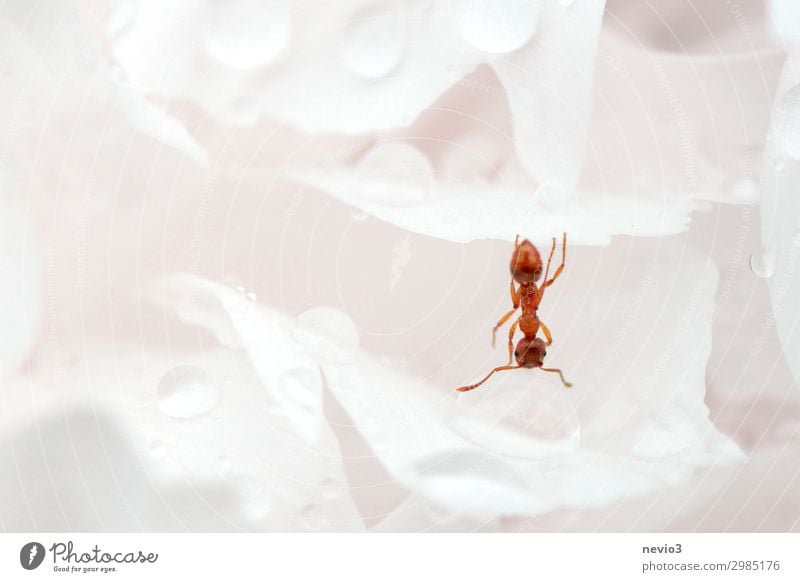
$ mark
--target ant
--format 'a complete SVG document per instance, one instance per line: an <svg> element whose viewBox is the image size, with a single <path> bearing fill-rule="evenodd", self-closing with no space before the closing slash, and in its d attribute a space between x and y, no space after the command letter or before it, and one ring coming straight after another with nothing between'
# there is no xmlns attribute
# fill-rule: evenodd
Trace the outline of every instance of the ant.
<svg viewBox="0 0 800 582"><path fill-rule="evenodd" d="M457 391L464 392L477 388L489 379L495 372L521 368L538 368L546 372L558 373L565 388L573 385L566 381L560 369L542 367L547 345L552 345L552 338L549 328L538 318L537 311L546 290L561 274L565 268L566 233L563 233L562 250L562 261L552 278L548 279L550 265L556 248L556 237L552 238L552 245L544 275L544 282L537 288L537 282L542 276L542 261L539 251L527 238L519 244L519 235L516 236L510 267L511 274L510 291L513 309L502 317L492 331L492 346L495 347L497 330L511 318L521 305L522 311L520 317L511 325L508 338L508 346L509 358L508 365L497 367L478 383L458 388ZM518 325L524 336L518 342L515 351L513 340ZM546 338L546 342L536 336L540 328ZM512 365L512 353L518 365ZM515 288L515 281L520 284Z"/></svg>

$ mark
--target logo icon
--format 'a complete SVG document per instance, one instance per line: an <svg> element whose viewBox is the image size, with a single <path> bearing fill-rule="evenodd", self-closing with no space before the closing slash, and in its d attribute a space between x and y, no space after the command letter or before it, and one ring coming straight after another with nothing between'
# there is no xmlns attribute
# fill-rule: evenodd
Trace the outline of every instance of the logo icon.
<svg viewBox="0 0 800 582"><path fill-rule="evenodd" d="M45 557L45 549L43 545L37 542L29 542L23 546L20 552L20 562L23 568L27 570L32 570L41 565Z"/></svg>

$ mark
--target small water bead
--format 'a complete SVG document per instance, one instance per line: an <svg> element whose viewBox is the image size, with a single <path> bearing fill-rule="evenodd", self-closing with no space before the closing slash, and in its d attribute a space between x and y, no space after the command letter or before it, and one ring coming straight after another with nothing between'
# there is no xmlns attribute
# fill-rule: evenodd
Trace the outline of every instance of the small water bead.
<svg viewBox="0 0 800 582"><path fill-rule="evenodd" d="M794 232L792 236L792 243L794 247L799 248L800 248L800 228L799 228L794 231Z"/></svg>
<svg viewBox="0 0 800 582"><path fill-rule="evenodd" d="M460 13L458 17L462 37L476 48L491 53L506 53L519 49L531 41L537 29L541 0L507 0L500 5L495 0L464 0L466 1L453 3Z"/></svg>
<svg viewBox="0 0 800 582"><path fill-rule="evenodd" d="M754 275L760 278L769 278L774 274L775 266L775 256L769 249L763 249L751 255L749 261L750 268Z"/></svg>
<svg viewBox="0 0 800 582"><path fill-rule="evenodd" d="M776 140L786 154L796 159L800 159L800 84L788 90L779 100L775 107L773 115L773 126Z"/></svg>
<svg viewBox="0 0 800 582"><path fill-rule="evenodd" d="M406 24L398 4L394 2L378 2L367 6L357 11L351 18L345 30L345 40L344 59L346 64L355 74L368 79L376 79L387 76L400 64L406 48Z"/></svg>
<svg viewBox="0 0 800 582"><path fill-rule="evenodd" d="M252 303L256 302L257 301L257 297L256 293L251 291L246 294L246 298Z"/></svg>
<svg viewBox="0 0 800 582"><path fill-rule="evenodd" d="M205 371L198 367L189 365L183 365L172 369L165 374L160 381L157 388L157 394L158 408L166 415L176 418L191 418L206 413L214 408L219 400L219 391L213 380Z"/></svg>
<svg viewBox="0 0 800 582"><path fill-rule="evenodd" d="M433 190L435 179L432 164L425 154L415 147L404 143L393 142L378 145L370 149L359 162L357 168L358 181L361 188L360 196L366 201L388 206L400 207L417 205L425 201Z"/></svg>
<svg viewBox="0 0 800 582"><path fill-rule="evenodd" d="M287 47L291 33L292 23L291 4L286 0L218 0L209 11L209 16L204 39L204 46L209 55L222 64L235 69L248 70L269 64Z"/></svg>
<svg viewBox="0 0 800 582"><path fill-rule="evenodd" d="M369 216L368 213L359 209L352 210L350 215L352 220L358 222L366 220Z"/></svg>

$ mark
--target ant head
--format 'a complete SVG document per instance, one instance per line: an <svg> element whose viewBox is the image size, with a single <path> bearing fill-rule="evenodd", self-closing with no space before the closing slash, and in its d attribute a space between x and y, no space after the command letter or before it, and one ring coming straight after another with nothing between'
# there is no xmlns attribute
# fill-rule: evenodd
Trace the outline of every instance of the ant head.
<svg viewBox="0 0 800 582"><path fill-rule="evenodd" d="M524 337L518 341L514 354L518 365L527 368L541 367L543 364L543 360L546 353L546 346L544 341L539 338L532 338Z"/></svg>
<svg viewBox="0 0 800 582"><path fill-rule="evenodd" d="M542 259L537 249L530 241L526 239L516 247L512 255L510 265L510 269L513 279L519 283L536 282L541 277L542 271Z"/></svg>

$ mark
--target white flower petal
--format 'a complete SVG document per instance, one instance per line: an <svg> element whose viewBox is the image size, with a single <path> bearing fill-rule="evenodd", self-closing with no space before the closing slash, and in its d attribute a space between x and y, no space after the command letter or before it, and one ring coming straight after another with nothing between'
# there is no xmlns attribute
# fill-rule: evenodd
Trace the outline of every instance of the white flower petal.
<svg viewBox="0 0 800 582"><path fill-rule="evenodd" d="M40 331L43 316L42 309L43 292L42 285L42 261L28 221L28 215L23 209L5 203L6 192L4 174L8 169L0 165L0 327L3 331L0 337L0 379L15 372L33 345Z"/></svg>
<svg viewBox="0 0 800 582"><path fill-rule="evenodd" d="M770 133L771 138L764 156L764 177L762 183L762 211L761 215L762 249L756 249L750 263L755 275L767 279L774 313L774 321L781 339L786 359L794 374L796 380L800 379L800 282L800 200L796 194L800 185L800 97L800 53L796 49L786 63L777 96Z"/></svg>

